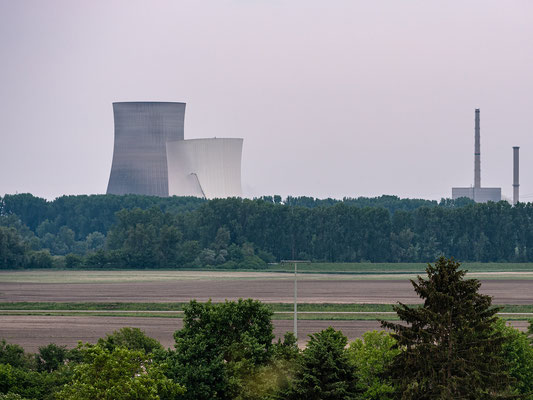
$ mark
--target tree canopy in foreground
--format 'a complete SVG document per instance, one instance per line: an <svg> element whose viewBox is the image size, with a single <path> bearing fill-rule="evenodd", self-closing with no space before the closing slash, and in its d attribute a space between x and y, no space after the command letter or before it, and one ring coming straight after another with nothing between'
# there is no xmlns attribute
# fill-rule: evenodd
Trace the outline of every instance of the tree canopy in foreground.
<svg viewBox="0 0 533 400"><path fill-rule="evenodd" d="M511 398L511 381L502 351L505 340L501 330L496 329L498 307L491 307L491 296L479 294L480 282L474 279L463 279L467 271L459 269L460 264L451 259L441 257L435 264L427 267L427 280L419 276L416 281L411 280L415 291L424 301L423 307L412 307L399 303L395 310L403 323L382 322L382 326L394 331L393 337L402 351L395 357L390 367L389 373L397 387L402 399L474 399Z"/></svg>

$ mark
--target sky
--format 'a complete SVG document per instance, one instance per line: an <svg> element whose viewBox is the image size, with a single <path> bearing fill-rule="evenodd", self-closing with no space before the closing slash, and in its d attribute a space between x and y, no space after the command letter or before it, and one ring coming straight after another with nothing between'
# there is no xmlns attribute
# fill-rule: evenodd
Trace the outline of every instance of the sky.
<svg viewBox="0 0 533 400"><path fill-rule="evenodd" d="M501 187L503 197L512 198L512 146L520 146L521 200L533 202L533 1L527 0L384 0L350 1L280 0L193 0L189 1L129 0L0 0L0 193L27 193L51 199L66 194L98 194L106 191L112 161L114 133L112 103L118 101L173 101L186 103L185 138L218 137L244 137L242 168L243 193L248 197L272 194L338 198L392 194L402 197L436 199L451 197L451 187L473 185L474 108L481 108L481 186Z"/></svg>

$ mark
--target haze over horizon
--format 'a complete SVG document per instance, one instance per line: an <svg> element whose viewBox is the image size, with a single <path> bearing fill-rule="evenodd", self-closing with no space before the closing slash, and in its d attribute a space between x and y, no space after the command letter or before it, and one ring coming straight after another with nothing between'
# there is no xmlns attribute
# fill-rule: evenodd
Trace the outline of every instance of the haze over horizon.
<svg viewBox="0 0 533 400"><path fill-rule="evenodd" d="M50 199L65 194L106 193L113 152L113 101L174 101L187 103L184 137L244 137L242 172L243 192L249 197L273 194L337 198L393 194L402 197L436 199L451 197L451 187L472 186L474 166L474 108L481 108L481 186L502 188L502 196L512 198L512 146L520 146L520 200L533 202L533 112L533 3L527 0L446 2L432 1L339 1L327 4L317 1L134 1L0 0L0 125L1 139L0 194L27 192Z"/></svg>

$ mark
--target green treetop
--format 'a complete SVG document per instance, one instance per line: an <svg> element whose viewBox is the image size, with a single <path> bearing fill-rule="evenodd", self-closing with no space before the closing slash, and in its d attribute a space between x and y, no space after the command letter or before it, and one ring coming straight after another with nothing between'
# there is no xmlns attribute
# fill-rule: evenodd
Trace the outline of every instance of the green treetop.
<svg viewBox="0 0 533 400"><path fill-rule="evenodd" d="M311 336L307 346L302 354L300 366L290 387L286 394L279 397L284 399L297 400L343 400L356 399L358 394L356 374L354 365L350 360L346 349L347 339L341 332L330 327Z"/></svg>
<svg viewBox="0 0 533 400"><path fill-rule="evenodd" d="M491 297L479 293L480 281L473 279L464 279L466 271L459 269L460 264L451 259L441 257L433 266L429 264L426 270L428 277L427 281L420 277L412 283L416 293L424 300L423 307L409 307L401 303L394 308L403 323L398 324L383 321L381 325L394 331L393 336L402 352L394 359L389 371L399 390L399 398L404 399L480 399L505 398L508 391L510 381L502 354L502 345L505 340L501 332L495 329L497 308L491 307Z"/></svg>

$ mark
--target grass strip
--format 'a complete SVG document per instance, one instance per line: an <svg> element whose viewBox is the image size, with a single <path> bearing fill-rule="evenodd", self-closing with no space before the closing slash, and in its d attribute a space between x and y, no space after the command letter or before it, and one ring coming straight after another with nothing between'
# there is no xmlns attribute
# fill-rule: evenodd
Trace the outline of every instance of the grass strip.
<svg viewBox="0 0 533 400"><path fill-rule="evenodd" d="M304 273L308 272L317 273L341 273L380 274L386 273L405 274L424 274L428 263L311 263L309 264L299 264L298 268L298 272ZM533 263L489 263L463 262L462 268L471 272L533 272ZM271 272L289 272L294 271L294 264L287 263L270 265L267 270Z"/></svg>
<svg viewBox="0 0 533 400"><path fill-rule="evenodd" d="M72 316L75 317L129 317L133 318L137 317L148 318L170 318L179 319L183 318L183 313L133 312L113 312L115 313L92 311L85 312L53 311L15 311L11 312L5 311L0 311L0 315L19 316L43 316L66 317ZM310 313L308 314L298 314L298 320L319 320L368 321L385 320L392 321L399 320L396 314L381 314L377 313L367 314L347 314L325 313L318 314ZM533 321L533 317L519 314L514 315L500 315L503 320L511 321L528 320ZM293 316L290 314L274 314L273 320L292 320Z"/></svg>

